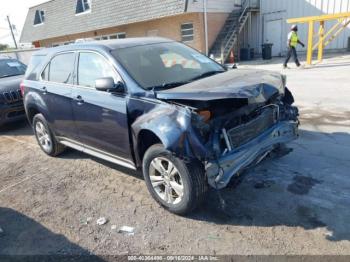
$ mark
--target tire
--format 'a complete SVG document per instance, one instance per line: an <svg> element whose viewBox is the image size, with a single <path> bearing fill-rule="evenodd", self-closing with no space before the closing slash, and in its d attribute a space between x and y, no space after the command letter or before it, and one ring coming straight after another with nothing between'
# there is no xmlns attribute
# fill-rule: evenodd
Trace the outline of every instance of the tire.
<svg viewBox="0 0 350 262"><path fill-rule="evenodd" d="M205 177L204 167L198 162L194 163L194 162L188 164L176 157L161 144L157 144L150 147L146 152L143 159L143 174L148 189L153 198L162 206L170 212L180 215L184 215L192 211L201 204L207 191L207 185Z"/></svg>
<svg viewBox="0 0 350 262"><path fill-rule="evenodd" d="M48 124L46 120L42 114L38 114L34 116L32 125L36 139L42 151L48 155L53 157L57 156L62 153L65 149L65 146L57 142L57 141L53 133L50 129Z"/></svg>

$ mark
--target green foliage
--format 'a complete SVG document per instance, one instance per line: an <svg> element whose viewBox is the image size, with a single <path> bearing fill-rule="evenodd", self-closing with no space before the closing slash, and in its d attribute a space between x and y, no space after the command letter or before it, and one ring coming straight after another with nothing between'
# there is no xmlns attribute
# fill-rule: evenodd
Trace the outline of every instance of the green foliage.
<svg viewBox="0 0 350 262"><path fill-rule="evenodd" d="M6 44L1 44L0 42L0 51L3 51L9 49L9 46Z"/></svg>

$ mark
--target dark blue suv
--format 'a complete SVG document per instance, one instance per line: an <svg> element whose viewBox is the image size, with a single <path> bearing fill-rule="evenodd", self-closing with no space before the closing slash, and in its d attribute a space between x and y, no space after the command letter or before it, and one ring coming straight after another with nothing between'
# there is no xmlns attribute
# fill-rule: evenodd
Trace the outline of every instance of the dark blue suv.
<svg viewBox="0 0 350 262"><path fill-rule="evenodd" d="M270 155L279 155L289 152L284 144L298 137L298 109L292 106L293 97L285 86L286 78L278 73L253 70L228 70L200 53L180 43L161 38L126 39L78 44L42 50L34 55L23 83L26 114L33 127L39 145L47 155L56 156L69 147L117 164L133 169L142 169L145 181L153 198L170 211L179 214L184 214L194 209L203 199L209 185L217 189L226 187L231 178Z"/></svg>

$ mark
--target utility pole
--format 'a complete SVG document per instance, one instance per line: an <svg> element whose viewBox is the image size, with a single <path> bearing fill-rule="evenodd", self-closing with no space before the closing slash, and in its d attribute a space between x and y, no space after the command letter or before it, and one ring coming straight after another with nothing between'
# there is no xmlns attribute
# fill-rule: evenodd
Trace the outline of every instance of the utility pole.
<svg viewBox="0 0 350 262"><path fill-rule="evenodd" d="M207 0L203 0L204 21L205 35L205 41L206 55L208 56L209 51L208 48L209 50L208 43L208 29L207 12Z"/></svg>
<svg viewBox="0 0 350 262"><path fill-rule="evenodd" d="M11 24L9 16L7 16L7 19L11 33L15 46L16 49L18 49L17 43L14 35L12 24Z"/></svg>

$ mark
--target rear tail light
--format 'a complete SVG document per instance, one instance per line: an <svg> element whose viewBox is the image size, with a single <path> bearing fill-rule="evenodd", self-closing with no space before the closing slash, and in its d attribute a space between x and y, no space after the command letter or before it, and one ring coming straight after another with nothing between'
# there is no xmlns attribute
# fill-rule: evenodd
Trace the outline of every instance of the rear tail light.
<svg viewBox="0 0 350 262"><path fill-rule="evenodd" d="M25 87L23 81L22 81L20 85L21 96L24 97Z"/></svg>

